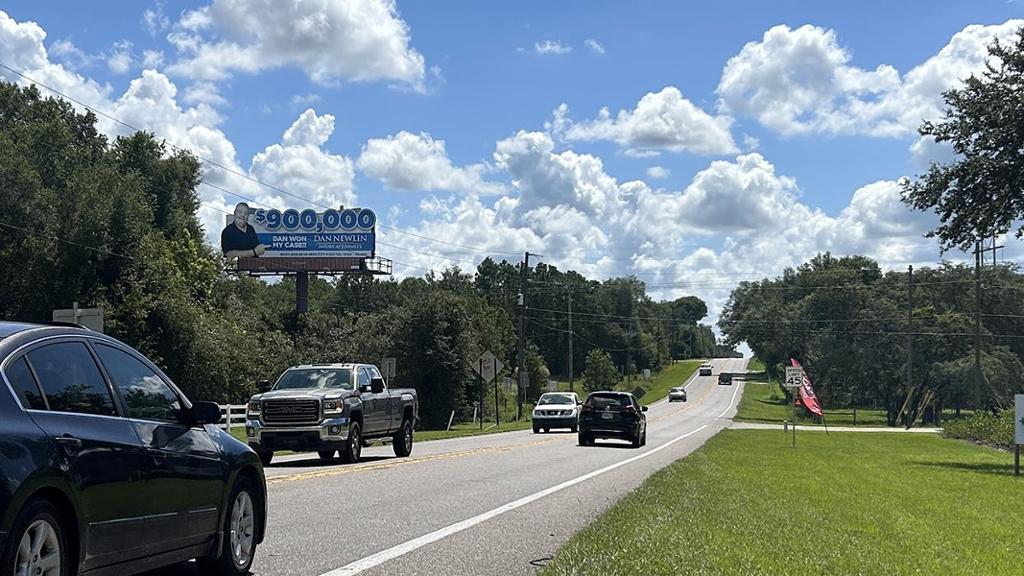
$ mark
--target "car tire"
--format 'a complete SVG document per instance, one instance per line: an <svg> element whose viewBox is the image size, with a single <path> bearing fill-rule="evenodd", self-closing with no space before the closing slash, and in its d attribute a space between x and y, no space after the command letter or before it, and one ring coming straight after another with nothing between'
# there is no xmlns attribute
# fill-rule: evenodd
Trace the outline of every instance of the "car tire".
<svg viewBox="0 0 1024 576"><path fill-rule="evenodd" d="M630 440L633 448L637 448L641 447L641 435L638 429L638 431Z"/></svg>
<svg viewBox="0 0 1024 576"><path fill-rule="evenodd" d="M642 435L641 440L641 446L646 446L647 443L646 430L645 430Z"/></svg>
<svg viewBox="0 0 1024 576"><path fill-rule="evenodd" d="M543 431L545 434L549 433L550 429L551 428L545 427L544 426Z"/></svg>
<svg viewBox="0 0 1024 576"><path fill-rule="evenodd" d="M44 499L33 499L28 501L19 513L8 536L5 548L0 555L0 572L7 574L18 574L23 572L18 569L23 563L27 565L24 573L35 575L37 569L41 569L40 561L45 559L47 564L56 562L58 576L68 576L77 572L68 565L68 551L64 525L59 512L53 504ZM22 559L19 555L20 544L24 538L29 538L30 543L37 539L42 540L40 552Z"/></svg>
<svg viewBox="0 0 1024 576"><path fill-rule="evenodd" d="M578 432L578 445L581 446L585 446L589 445L588 435L582 432Z"/></svg>
<svg viewBox="0 0 1024 576"><path fill-rule="evenodd" d="M577 433L578 431L578 424L573 424L570 429L572 433Z"/></svg>
<svg viewBox="0 0 1024 576"><path fill-rule="evenodd" d="M243 576L249 573L257 549L257 527L261 525L261 511L252 481L245 477L240 477L235 483L228 500L229 506L225 514L225 521L221 548L217 551L219 555L196 559L200 574L211 576Z"/></svg>
<svg viewBox="0 0 1024 576"><path fill-rule="evenodd" d="M270 465L273 459L274 455L274 451L258 451L257 454L263 466L265 467Z"/></svg>
<svg viewBox="0 0 1024 576"><path fill-rule="evenodd" d="M413 426L411 420L405 418L398 432L393 436L392 441L394 452L397 457L407 457L411 454L413 445Z"/></svg>
<svg viewBox="0 0 1024 576"><path fill-rule="evenodd" d="M321 450L317 451L320 460L328 461L333 459L336 452L336 450Z"/></svg>
<svg viewBox="0 0 1024 576"><path fill-rule="evenodd" d="M362 444L361 429L358 422L351 422L349 427L348 438L343 447L339 451L343 463L356 463L360 460Z"/></svg>
<svg viewBox="0 0 1024 576"><path fill-rule="evenodd" d="M535 434L539 434L540 432L540 428L536 426L533 426L533 433Z"/></svg>

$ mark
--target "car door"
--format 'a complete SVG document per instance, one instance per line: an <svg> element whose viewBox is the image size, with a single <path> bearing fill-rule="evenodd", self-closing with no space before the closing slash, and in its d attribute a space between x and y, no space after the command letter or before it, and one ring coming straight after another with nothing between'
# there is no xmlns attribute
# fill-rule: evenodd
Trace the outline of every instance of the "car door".
<svg viewBox="0 0 1024 576"><path fill-rule="evenodd" d="M226 480L226 469L219 450L204 428L188 426L183 417L183 400L173 388L140 356L127 349L96 342L93 347L114 388L123 402L127 416L138 435L147 457L145 476L148 496L146 500L147 531L158 551L169 551L204 542L216 533L219 520L219 508Z"/></svg>
<svg viewBox="0 0 1024 576"><path fill-rule="evenodd" d="M385 382L383 391L376 395L376 404L377 410L381 415L381 432L388 432L396 430L401 423L401 413L397 414L397 422L396 419L396 409L386 382ZM372 382L372 379L377 378L384 380L376 366L369 366L367 370Z"/></svg>
<svg viewBox="0 0 1024 576"><path fill-rule="evenodd" d="M81 522L84 552L83 569L88 570L144 556L148 542L145 529L147 486L143 476L147 461L138 437L129 420L123 417L89 347L83 339L62 339L42 344L27 351L24 356L41 393L43 405L27 410L33 420L55 443L59 464L73 490L82 515Z"/></svg>
<svg viewBox="0 0 1024 576"><path fill-rule="evenodd" d="M357 389L361 390L361 398L363 405L363 435L379 433L384 423L382 419L383 415L379 405L378 395L373 393L369 388L371 383L371 378L369 373L365 367L360 366L356 368L356 373Z"/></svg>

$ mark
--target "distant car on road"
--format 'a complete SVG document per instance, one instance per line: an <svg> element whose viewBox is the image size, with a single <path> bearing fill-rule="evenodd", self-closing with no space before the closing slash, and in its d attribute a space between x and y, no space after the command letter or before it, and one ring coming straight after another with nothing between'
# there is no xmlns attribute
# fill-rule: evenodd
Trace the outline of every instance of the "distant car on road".
<svg viewBox="0 0 1024 576"><path fill-rule="evenodd" d="M411 453L413 445L413 431L419 420L417 392L413 389L389 389L376 366L368 364L318 364L291 367L283 373L272 388L251 398L248 405L246 429L249 444L259 455L264 465L270 465L275 450L316 451L322 459L329 460L339 451L343 462L359 462L362 447L372 441L391 442L396 456L405 457Z"/></svg>
<svg viewBox="0 0 1024 576"><path fill-rule="evenodd" d="M681 387L677 387L671 389L669 393L669 402L673 402L678 401L687 402L687 396L685 388Z"/></svg>
<svg viewBox="0 0 1024 576"><path fill-rule="evenodd" d="M559 428L570 429L573 433L577 432L580 403L579 398L575 392L552 392L541 395L533 411L532 418L533 433L538 433L542 430L546 433L551 429Z"/></svg>
<svg viewBox="0 0 1024 576"><path fill-rule="evenodd" d="M7 576L73 576L77 574L114 574L125 576L197 558L203 573L236 576L248 573L258 545L264 538L267 501L264 473L256 453L214 425L222 419L219 405L207 402L191 403L161 370L136 351L113 338L79 327L0 322L0 521L0 574Z"/></svg>
<svg viewBox="0 0 1024 576"><path fill-rule="evenodd" d="M720 373L718 379L718 385L732 385L732 374L726 373Z"/></svg>
<svg viewBox="0 0 1024 576"><path fill-rule="evenodd" d="M645 406L641 406L633 394L626 392L592 392L582 406L578 434L578 443L582 446L593 445L596 438L610 438L628 440L635 449L646 444L646 417L644 413L649 409Z"/></svg>
<svg viewBox="0 0 1024 576"><path fill-rule="evenodd" d="M712 375L713 368L712 364L708 363L702 363L699 368L699 376L708 376Z"/></svg>

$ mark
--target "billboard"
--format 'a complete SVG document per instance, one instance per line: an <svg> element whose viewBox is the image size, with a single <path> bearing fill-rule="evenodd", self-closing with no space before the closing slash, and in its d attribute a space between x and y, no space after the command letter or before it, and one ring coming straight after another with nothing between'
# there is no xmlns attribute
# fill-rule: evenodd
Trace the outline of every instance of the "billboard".
<svg viewBox="0 0 1024 576"><path fill-rule="evenodd" d="M234 214L226 217L226 224L221 236L222 252L229 258L280 258L285 259L308 258L372 258L375 254L375 235L376 215L372 210L356 208L342 209L328 209L320 212L310 209L301 210L251 209L244 202L235 206Z"/></svg>

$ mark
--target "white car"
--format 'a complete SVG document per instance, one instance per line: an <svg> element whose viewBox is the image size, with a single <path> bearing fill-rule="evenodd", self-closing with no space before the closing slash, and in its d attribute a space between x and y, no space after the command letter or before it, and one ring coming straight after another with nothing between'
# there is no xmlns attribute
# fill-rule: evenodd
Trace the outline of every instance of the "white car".
<svg viewBox="0 0 1024 576"><path fill-rule="evenodd" d="M545 433L554 428L561 428L568 429L577 433L581 401L575 392L550 392L542 395L534 408L532 416L532 427L535 434L543 430Z"/></svg>
<svg viewBox="0 0 1024 576"><path fill-rule="evenodd" d="M713 368L711 363L705 363L699 366L699 376L708 376L712 375L712 370Z"/></svg>
<svg viewBox="0 0 1024 576"><path fill-rule="evenodd" d="M685 388L681 387L677 387L671 389L669 393L669 402L673 402L678 401L687 402L687 396Z"/></svg>

